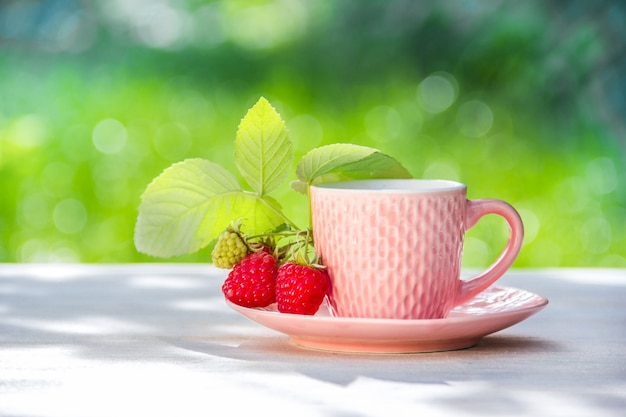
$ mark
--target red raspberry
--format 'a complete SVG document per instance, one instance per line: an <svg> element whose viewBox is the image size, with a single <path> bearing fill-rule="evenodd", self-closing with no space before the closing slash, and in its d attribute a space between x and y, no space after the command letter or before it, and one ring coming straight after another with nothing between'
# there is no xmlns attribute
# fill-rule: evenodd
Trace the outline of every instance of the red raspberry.
<svg viewBox="0 0 626 417"><path fill-rule="evenodd" d="M275 286L278 267L277 269L276 259L270 254L266 252L256 252L247 256L233 267L225 281L222 287L222 291L227 299L235 304L246 307L265 307L275 302Z"/></svg>
<svg viewBox="0 0 626 417"><path fill-rule="evenodd" d="M282 313L288 313L308 315L314 315L318 310L329 288L329 279L326 271L315 267L288 262L281 266L278 270L276 285L276 298L278 310Z"/></svg>

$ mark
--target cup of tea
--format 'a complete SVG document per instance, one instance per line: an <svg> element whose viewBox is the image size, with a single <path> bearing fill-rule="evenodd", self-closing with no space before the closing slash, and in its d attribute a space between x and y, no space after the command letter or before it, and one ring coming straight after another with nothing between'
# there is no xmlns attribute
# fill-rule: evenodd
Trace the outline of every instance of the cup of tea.
<svg viewBox="0 0 626 417"><path fill-rule="evenodd" d="M332 315L339 317L403 319L444 319L452 309L474 297L494 283L511 267L521 248L523 239L523 223L517 211L509 203L494 199L468 200L466 184L445 180L409 179L382 179L378 180L359 180L311 185L310 198L314 244L320 260L327 268L332 284L328 299ZM460 279L464 234L487 214L499 215L505 219L509 228L509 239L499 257L483 272L468 279Z"/></svg>

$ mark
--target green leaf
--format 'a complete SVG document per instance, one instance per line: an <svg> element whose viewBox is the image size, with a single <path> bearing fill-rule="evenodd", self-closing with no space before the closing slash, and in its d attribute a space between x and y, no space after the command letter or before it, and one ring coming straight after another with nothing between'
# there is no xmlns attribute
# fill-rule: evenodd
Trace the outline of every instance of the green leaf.
<svg viewBox="0 0 626 417"><path fill-rule="evenodd" d="M251 188L261 196L266 195L280 186L292 167L293 155L293 146L288 137L285 124L278 113L265 98L261 97L258 101L247 113L239 125L235 142L235 157L237 166L242 175Z"/></svg>
<svg viewBox="0 0 626 417"><path fill-rule="evenodd" d="M210 232L206 234L206 243L216 239L223 230L234 220L241 219L242 225L241 230L250 235L255 235L265 233L276 228L285 223L285 218L282 213L280 205L275 200L268 196L262 197L254 193L242 191L221 196L214 199L211 210L209 210L208 215L203 223L203 227Z"/></svg>
<svg viewBox="0 0 626 417"><path fill-rule="evenodd" d="M295 191L302 194L307 195L308 184L302 181L299 180L295 180L290 183L290 187Z"/></svg>
<svg viewBox="0 0 626 417"><path fill-rule="evenodd" d="M411 174L395 159L373 148L350 144L332 144L313 149L303 156L296 169L298 180L291 183L291 187L296 191L305 194L309 185L324 182L381 178L412 178Z"/></svg>
<svg viewBox="0 0 626 417"><path fill-rule="evenodd" d="M242 190L235 177L220 165L203 159L196 158L183 161L170 166L148 186L142 196L134 237L135 245L138 251L154 256L169 257L195 252L211 242L226 228L231 221L242 217L247 231L251 233L259 233L275 227L284 222L279 206L272 200Z"/></svg>

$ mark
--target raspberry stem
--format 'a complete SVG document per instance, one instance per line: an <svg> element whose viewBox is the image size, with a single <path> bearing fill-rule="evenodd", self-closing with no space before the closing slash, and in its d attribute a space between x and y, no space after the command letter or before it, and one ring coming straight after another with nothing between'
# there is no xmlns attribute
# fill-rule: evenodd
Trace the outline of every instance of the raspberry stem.
<svg viewBox="0 0 626 417"><path fill-rule="evenodd" d="M303 230L301 229L293 230L289 229L287 230L275 231L248 237L247 240L260 239L270 239L273 243L272 248L274 249L275 257L284 263L289 261L304 265L316 265L317 257L314 246L313 237L310 229Z"/></svg>

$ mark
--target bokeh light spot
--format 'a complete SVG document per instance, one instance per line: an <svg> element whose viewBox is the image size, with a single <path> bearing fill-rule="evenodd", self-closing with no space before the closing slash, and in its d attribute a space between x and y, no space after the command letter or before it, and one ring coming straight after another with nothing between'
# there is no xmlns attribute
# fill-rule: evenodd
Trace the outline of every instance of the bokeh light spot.
<svg viewBox="0 0 626 417"><path fill-rule="evenodd" d="M611 254L602 258L599 264L604 267L621 268L626 268L626 257L615 254Z"/></svg>
<svg viewBox="0 0 626 417"><path fill-rule="evenodd" d="M538 267L541 266L552 266L556 267L560 266L562 260L563 252L561 246L551 240L546 238L547 239L537 240L531 245L528 248L524 249L525 253L529 260L530 264Z"/></svg>
<svg viewBox="0 0 626 417"><path fill-rule="evenodd" d="M55 263L73 263L80 262L80 258L78 253L72 247L62 246L51 251L48 256L48 262Z"/></svg>
<svg viewBox="0 0 626 417"><path fill-rule="evenodd" d="M10 141L23 148L33 148L41 145L45 141L47 132L46 124L43 118L36 114L28 114L17 118L10 127L9 134Z"/></svg>
<svg viewBox="0 0 626 417"><path fill-rule="evenodd" d="M52 14L48 22L42 29L42 33L45 37L45 43L47 47L53 50L76 52L84 51L91 47L96 37L96 31L94 23L87 13L80 11L60 10Z"/></svg>
<svg viewBox="0 0 626 417"><path fill-rule="evenodd" d="M430 164L424 171L423 178L428 179L441 179L457 181L460 177L460 170L459 166L455 163L451 161L439 160L441 161L436 161Z"/></svg>
<svg viewBox="0 0 626 417"><path fill-rule="evenodd" d="M45 241L41 239L36 238L28 240L21 245L19 249L19 262L48 262L49 246Z"/></svg>
<svg viewBox="0 0 626 417"><path fill-rule="evenodd" d="M402 119L398 112L394 108L387 106L377 106L370 110L365 117L365 124L368 136L379 142L386 142L398 137L402 128Z"/></svg>
<svg viewBox="0 0 626 417"><path fill-rule="evenodd" d="M87 212L83 203L73 198L68 198L57 203L53 211L53 220L55 225L58 230L64 233L71 234L79 232L84 228L87 221Z"/></svg>
<svg viewBox="0 0 626 417"><path fill-rule="evenodd" d="M585 251L598 254L606 252L610 248L612 234L611 225L605 217L594 217L596 218L591 218L584 222L581 228L581 236Z"/></svg>
<svg viewBox="0 0 626 417"><path fill-rule="evenodd" d="M484 102L476 100L472 100L463 104L458 110L456 118L456 122L461 133L467 136L474 137L479 137L485 135L491 128L493 124L493 114L489 106L484 103Z"/></svg>
<svg viewBox="0 0 626 417"><path fill-rule="evenodd" d="M614 191L617 187L617 183L618 183L616 170L613 161L608 158L604 157L602 158L594 159L587 164L586 173L586 177L589 183L591 191L598 195L607 194Z"/></svg>
<svg viewBox="0 0 626 417"><path fill-rule="evenodd" d="M417 97L418 101L425 110L431 113L439 113L444 111L450 107L456 100L458 92L458 85L455 78L451 74L444 72L438 72L425 78L419 85L417 91Z"/></svg>
<svg viewBox="0 0 626 417"><path fill-rule="evenodd" d="M194 25L195 29L194 34L197 42L202 45L213 46L221 43L225 41L223 17L217 3L211 3L197 9L193 16L195 23Z"/></svg>
<svg viewBox="0 0 626 417"><path fill-rule="evenodd" d="M21 199L19 203L18 220L19 223L22 228L26 228L41 229L49 225L50 217L48 201L43 193L30 193Z"/></svg>
<svg viewBox="0 0 626 417"><path fill-rule="evenodd" d="M136 25L135 29L138 37L142 42L149 46L159 48L166 48L174 46L184 33L184 28L188 26L186 16L181 10L178 10L164 3L146 5L136 16Z"/></svg>
<svg viewBox="0 0 626 417"><path fill-rule="evenodd" d="M402 128L407 130L411 134L415 134L421 131L424 125L424 118L423 111L415 100L406 100L397 104L396 107L403 123Z"/></svg>
<svg viewBox="0 0 626 417"><path fill-rule="evenodd" d="M170 103L170 113L173 119L187 126L197 126L203 123L211 123L214 119L214 109L210 102L202 95L198 92L193 90L185 90L177 95Z"/></svg>
<svg viewBox="0 0 626 417"><path fill-rule="evenodd" d="M301 36L308 24L308 11L305 3L293 0L276 0L272 1L266 1L259 5L249 5L244 2L226 2L224 15L226 31L231 40L243 47L250 49L271 49L293 41Z"/></svg>
<svg viewBox="0 0 626 417"><path fill-rule="evenodd" d="M515 204L515 206L522 219L524 227L524 245L529 244L535 240L538 234L540 226L540 222L538 218L532 210L525 208L520 207L520 204Z"/></svg>
<svg viewBox="0 0 626 417"><path fill-rule="evenodd" d="M591 192L587 189L585 180L577 176L572 176L564 179L556 186L553 195L559 205L559 209L564 213L573 214L578 214L588 210L593 201Z"/></svg>
<svg viewBox="0 0 626 417"><path fill-rule="evenodd" d="M122 150L126 143L127 139L127 131L123 124L117 120L113 119L104 119L97 124L93 130L92 135L92 139L95 146L99 151L105 154L113 154Z"/></svg>
<svg viewBox="0 0 626 417"><path fill-rule="evenodd" d="M489 264L490 246L481 239L474 237L466 237L463 247L463 261L462 263L463 267L481 267Z"/></svg>

